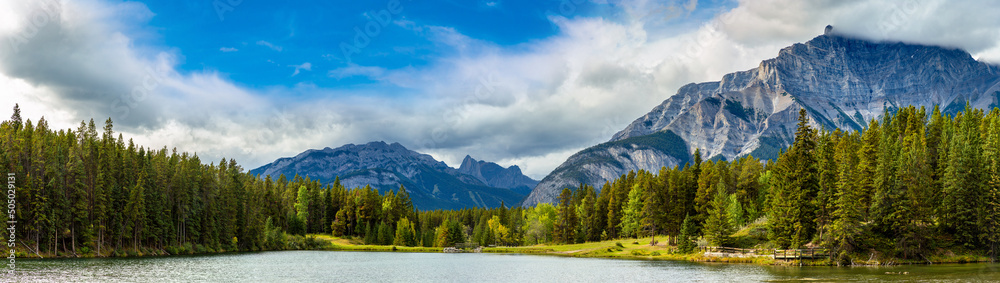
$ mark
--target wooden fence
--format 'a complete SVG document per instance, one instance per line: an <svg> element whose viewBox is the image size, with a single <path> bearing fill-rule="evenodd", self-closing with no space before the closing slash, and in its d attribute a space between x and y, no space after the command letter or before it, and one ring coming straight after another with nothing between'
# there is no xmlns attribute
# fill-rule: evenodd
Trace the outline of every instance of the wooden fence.
<svg viewBox="0 0 1000 283"><path fill-rule="evenodd" d="M737 254L747 256L767 256L783 260L808 259L816 259L828 257L829 253L827 249L821 248L799 249L746 249L727 247L715 247L708 246L698 248L701 252L714 253Z"/></svg>

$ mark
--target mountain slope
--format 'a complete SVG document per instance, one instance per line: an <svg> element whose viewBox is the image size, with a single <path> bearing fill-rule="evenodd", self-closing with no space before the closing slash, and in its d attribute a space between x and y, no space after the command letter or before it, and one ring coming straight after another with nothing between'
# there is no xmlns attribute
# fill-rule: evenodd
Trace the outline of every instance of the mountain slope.
<svg viewBox="0 0 1000 283"><path fill-rule="evenodd" d="M343 185L348 188L362 187L369 185L383 192L397 189L403 184L409 192L415 206L422 210L441 209L457 209L471 207L499 207L501 203L514 204L521 200L524 195L505 188L493 187L473 176L452 168L428 155L409 150L397 143L372 142L364 145L349 144L335 149L308 150L294 157L281 158L273 162L250 171L251 175L268 175L274 178L284 175L289 178L296 175L307 176L324 184L332 183L338 176Z"/></svg>
<svg viewBox="0 0 1000 283"><path fill-rule="evenodd" d="M458 169L460 173L466 174L476 178L485 184L492 187L509 189L523 195L527 195L540 182L523 175L519 167L515 165L505 168L493 162L478 161L467 155Z"/></svg>
<svg viewBox="0 0 1000 283"><path fill-rule="evenodd" d="M725 75L720 81L685 85L675 94L613 136L609 142L577 153L544 178L522 204L529 206L542 202L553 202L558 191L565 187L575 188L581 182L600 187L604 182L634 169L657 170L662 166L670 167L683 164L687 159L663 151L644 149L658 147L653 144L631 142L637 138L659 135L668 132L678 136L666 147L684 147L687 153L699 148L706 159L732 159L749 154L759 158L771 158L793 141L798 109L806 108L814 127L863 129L869 120L880 117L884 112L910 105L932 107L939 104L946 113L954 113L962 109L968 100L976 109L1000 106L1000 68L973 59L967 52L956 49L891 42L874 42L828 33L811 40L782 49L776 58L763 61L757 68ZM586 162L603 156L629 156L610 161ZM630 143L632 148L613 145L621 142ZM634 164L634 168L615 164ZM649 158L662 158L658 163Z"/></svg>

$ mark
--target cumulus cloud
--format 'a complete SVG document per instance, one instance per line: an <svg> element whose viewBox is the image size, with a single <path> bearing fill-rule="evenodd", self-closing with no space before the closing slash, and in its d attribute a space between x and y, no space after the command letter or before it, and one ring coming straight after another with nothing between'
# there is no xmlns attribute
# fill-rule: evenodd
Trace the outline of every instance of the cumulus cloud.
<svg viewBox="0 0 1000 283"><path fill-rule="evenodd" d="M56 8L39 8L39 4L0 0L0 42L18 42L0 45L0 102L7 109L20 102L26 117L44 116L56 127L74 127L81 119L113 117L117 128L146 146L166 146L199 153L205 161L230 156L250 168L308 149L377 140L394 141L457 166L466 154L507 165L517 164L532 177L541 178L576 151L606 140L615 132L677 91L683 84L721 79L723 74L755 67L760 61L775 56L780 48L818 36L828 23L835 26L837 32L864 38L950 46L966 49L979 59L1000 62L1000 21L998 7L987 2L918 0L877 3L866 1L798 1L786 0L740 1L737 6L687 28L663 29L664 23L685 19L700 4L696 1L611 1L629 17L593 17L553 15L549 19L560 31L554 36L507 48L459 32L450 27L431 26L400 19L396 24L450 51L426 66L389 69L378 66L349 65L326 71L332 79L365 76L393 89L329 90L305 84L289 88L247 89L212 71L180 72L176 67L182 55L171 49L143 46L134 39L151 32L141 28L155 13L140 3L87 0L57 2ZM302 95L319 98L306 101L282 100L275 97ZM294 66L293 76L313 68L311 63ZM36 13L51 14L51 21L31 22ZM262 39L257 44L280 52L282 48ZM665 14L638 13L658 10Z"/></svg>

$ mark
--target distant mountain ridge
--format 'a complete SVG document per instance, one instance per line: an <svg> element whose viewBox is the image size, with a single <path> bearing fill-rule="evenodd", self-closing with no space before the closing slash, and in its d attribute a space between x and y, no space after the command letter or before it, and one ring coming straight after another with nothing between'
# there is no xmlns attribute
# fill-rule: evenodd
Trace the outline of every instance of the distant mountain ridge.
<svg viewBox="0 0 1000 283"><path fill-rule="evenodd" d="M518 203L530 189L526 191L518 186L538 183L521 174L516 166L505 169L491 162L476 161L476 166L483 169L466 168L465 172L478 173L473 175L451 167L429 155L412 151L397 143L371 142L363 145L348 144L337 148L311 149L292 157L280 158L273 162L250 171L250 173L261 176L268 175L275 179L284 174L287 178L297 175L320 181L324 184L332 183L339 177L342 184L348 188L362 187L369 185L382 191L398 189L403 184L409 192L415 206L422 210L441 209L456 209L474 207L498 207L502 204L511 205Z"/></svg>
<svg viewBox="0 0 1000 283"><path fill-rule="evenodd" d="M886 112L910 105L930 107L939 104L944 112L953 114L964 108L967 100L976 108L990 108L1000 106L1000 67L975 60L964 50L891 42L874 42L835 34L828 26L827 33L804 43L799 43L782 49L777 57L764 61L756 68L723 76L720 81L685 85L675 94L613 136L610 141L576 153L541 181L523 203L526 207L545 202L553 202L564 187L576 188L580 183L595 185L598 189L604 183L632 170L642 169L656 171L662 166L671 167L686 163L695 149L700 149L705 159L732 159L749 154L764 159L776 157L779 151L793 142L798 109L806 108L813 127L839 128L849 130L862 130L869 120L881 117Z"/></svg>
<svg viewBox="0 0 1000 283"><path fill-rule="evenodd" d="M479 161L467 155L458 169L460 173L471 175L487 185L493 187L510 189L520 194L527 195L540 182L523 175L519 167L515 165L505 168L493 162Z"/></svg>

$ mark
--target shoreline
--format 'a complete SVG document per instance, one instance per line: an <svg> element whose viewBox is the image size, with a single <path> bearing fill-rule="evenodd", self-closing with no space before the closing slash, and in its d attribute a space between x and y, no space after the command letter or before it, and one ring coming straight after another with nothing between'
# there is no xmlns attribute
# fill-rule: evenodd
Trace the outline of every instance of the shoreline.
<svg viewBox="0 0 1000 283"><path fill-rule="evenodd" d="M537 255L567 257L657 261L681 261L705 263L748 264L774 266L838 266L833 259L777 260L766 256L742 257L709 256L702 252L687 254L672 253L676 246L657 245L649 246L650 237L637 239L624 239L576 244L552 245L542 244L530 246L504 247L483 247L481 253ZM33 260L103 258L142 258L184 256L198 256L300 250L335 251L380 252L431 253L444 253L443 248L437 247L413 247L382 245L371 245L359 244L358 240L334 237L327 235L312 234L307 236L328 242L328 245L312 249L292 249L249 251L227 251L196 253L172 254L163 250L155 250L150 253L140 254L131 253L121 256L105 255L59 256L47 255L43 258L33 255L17 258ZM854 261L852 265L842 265L846 267L889 267L905 265L959 264L974 263L990 263L989 257L978 255L962 254L963 255L936 256L922 260L903 260L899 259Z"/></svg>
<svg viewBox="0 0 1000 283"><path fill-rule="evenodd" d="M777 260L766 256L754 257L727 257L707 256L702 251L689 254L681 254L669 253L677 247L660 245L649 246L650 237L639 239L624 239L576 244L556 245L547 245L543 244L531 246L507 247L483 247L481 253L538 255L568 257L660 261L681 261L707 263L748 264L776 266L827 266L834 267L838 266L834 260L828 259L786 260ZM953 256L935 256L929 260L912 260L890 259L886 261L856 261L851 265L844 265L844 267L890 267L904 265L961 264L972 263L989 263L989 257L974 255L955 255ZM348 239L334 238L329 236L323 237L316 237L331 241L331 247L327 250L342 251L400 252L414 252L443 253L443 248L437 247L412 247L361 245L354 244Z"/></svg>

